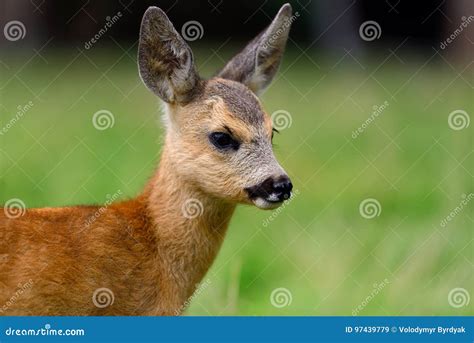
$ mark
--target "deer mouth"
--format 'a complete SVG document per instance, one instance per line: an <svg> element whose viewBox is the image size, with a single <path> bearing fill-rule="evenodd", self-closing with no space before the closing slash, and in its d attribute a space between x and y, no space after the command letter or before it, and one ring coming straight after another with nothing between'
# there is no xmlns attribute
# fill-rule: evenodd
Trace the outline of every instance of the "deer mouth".
<svg viewBox="0 0 474 343"><path fill-rule="evenodd" d="M274 209L280 206L284 201L289 199L291 196L292 185L288 178L285 176L277 179L269 178L260 184L251 187L245 188L250 200L259 208L264 209Z"/></svg>
<svg viewBox="0 0 474 343"><path fill-rule="evenodd" d="M274 209L280 206L283 202L284 201L278 200L273 200L260 197L256 197L256 198L251 199L254 205L261 209L267 209L269 210Z"/></svg>

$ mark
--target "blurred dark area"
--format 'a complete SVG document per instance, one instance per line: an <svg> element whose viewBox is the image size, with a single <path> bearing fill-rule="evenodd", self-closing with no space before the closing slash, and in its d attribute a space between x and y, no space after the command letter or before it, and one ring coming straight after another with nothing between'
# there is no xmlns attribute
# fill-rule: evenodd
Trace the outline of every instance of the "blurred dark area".
<svg viewBox="0 0 474 343"><path fill-rule="evenodd" d="M203 26L204 34L203 41L224 42L229 39L236 41L244 41L253 37L254 33L263 29L285 1L268 0L260 1L249 0L237 1L214 0L182 1L177 0L143 1L132 0L106 1L73 0L69 1L51 0L2 0L0 10L0 21L3 25L13 19L23 22L28 29L27 39L33 45L42 46L49 38L54 37L54 45L82 45L97 33L103 27L108 19L121 12L120 25L112 25L106 35L118 41L136 42L141 18L147 6L158 6L166 12L177 28L189 21L197 21ZM441 42L458 28L463 19L473 14L474 1L469 0L446 1L442 0L421 0L417 1L399 0L388 0L380 1L358 0L325 1L320 0L299 0L291 2L294 12L299 14L292 26L291 41L301 49L319 49L334 52L349 50L361 51L367 48L374 49L395 44L408 39L403 45L403 49L415 49L422 54L424 50L432 53L432 47L439 48ZM461 55L472 50L472 42L466 37L472 37L473 25L467 25L462 37L455 40L449 47L454 54ZM377 22L381 29L380 37L372 41L360 40L359 29L362 23L369 20ZM3 39L2 44L10 44Z"/></svg>

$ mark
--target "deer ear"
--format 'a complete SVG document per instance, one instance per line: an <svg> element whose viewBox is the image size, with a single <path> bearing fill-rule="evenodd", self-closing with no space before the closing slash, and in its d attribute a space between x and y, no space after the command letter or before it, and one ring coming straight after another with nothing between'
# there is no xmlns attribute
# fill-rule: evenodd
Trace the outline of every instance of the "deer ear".
<svg viewBox="0 0 474 343"><path fill-rule="evenodd" d="M138 63L140 75L145 85L153 92L166 102L171 103L186 103L190 101L199 83L199 77L195 69L193 55L191 49L183 39L177 32L164 12L159 7L149 7L144 14L141 24L138 53Z"/></svg>
<svg viewBox="0 0 474 343"><path fill-rule="evenodd" d="M269 85L277 71L282 58L292 21L292 10L291 5L287 3L280 10L270 25L261 33L256 37L238 54L230 60L218 75L219 77L240 82L244 84L257 94L260 94Z"/></svg>

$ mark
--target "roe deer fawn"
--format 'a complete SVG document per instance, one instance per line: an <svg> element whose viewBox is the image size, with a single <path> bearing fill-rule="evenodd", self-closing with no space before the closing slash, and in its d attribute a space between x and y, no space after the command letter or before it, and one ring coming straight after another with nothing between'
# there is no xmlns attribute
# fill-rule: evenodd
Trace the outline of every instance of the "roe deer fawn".
<svg viewBox="0 0 474 343"><path fill-rule="evenodd" d="M288 177L276 160L272 150L272 121L262 108L257 95L268 85L278 69L288 36L291 20L291 6L285 4L270 25L238 54L214 77L208 80L201 79L196 71L191 50L161 9L154 7L147 8L141 23L138 57L139 73L145 85L165 102L166 137L159 167L141 194L135 198L105 206L76 206L60 208L27 209L22 216L9 216L9 207L0 212L0 312L5 315L178 315L211 265L220 247L237 203L253 204L262 209L274 209L291 196L292 185ZM198 213L186 213L188 205L198 205Z"/></svg>

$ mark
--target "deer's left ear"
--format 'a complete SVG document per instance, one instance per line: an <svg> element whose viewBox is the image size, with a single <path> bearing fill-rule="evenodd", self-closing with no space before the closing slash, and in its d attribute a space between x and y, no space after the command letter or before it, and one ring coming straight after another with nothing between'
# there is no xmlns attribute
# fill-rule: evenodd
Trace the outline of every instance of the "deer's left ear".
<svg viewBox="0 0 474 343"><path fill-rule="evenodd" d="M292 10L291 5L287 3L281 8L269 27L252 40L241 52L231 59L217 76L223 78L240 82L244 84L257 94L260 94L269 85L277 71L281 61L286 44L292 21Z"/></svg>
<svg viewBox="0 0 474 343"><path fill-rule="evenodd" d="M143 81L147 87L166 102L171 103L185 104L192 98L199 83L199 77L195 68L192 51L188 45L177 32L166 15L160 8L154 7L149 7L143 17L141 25L138 53L138 63L140 75Z"/></svg>

